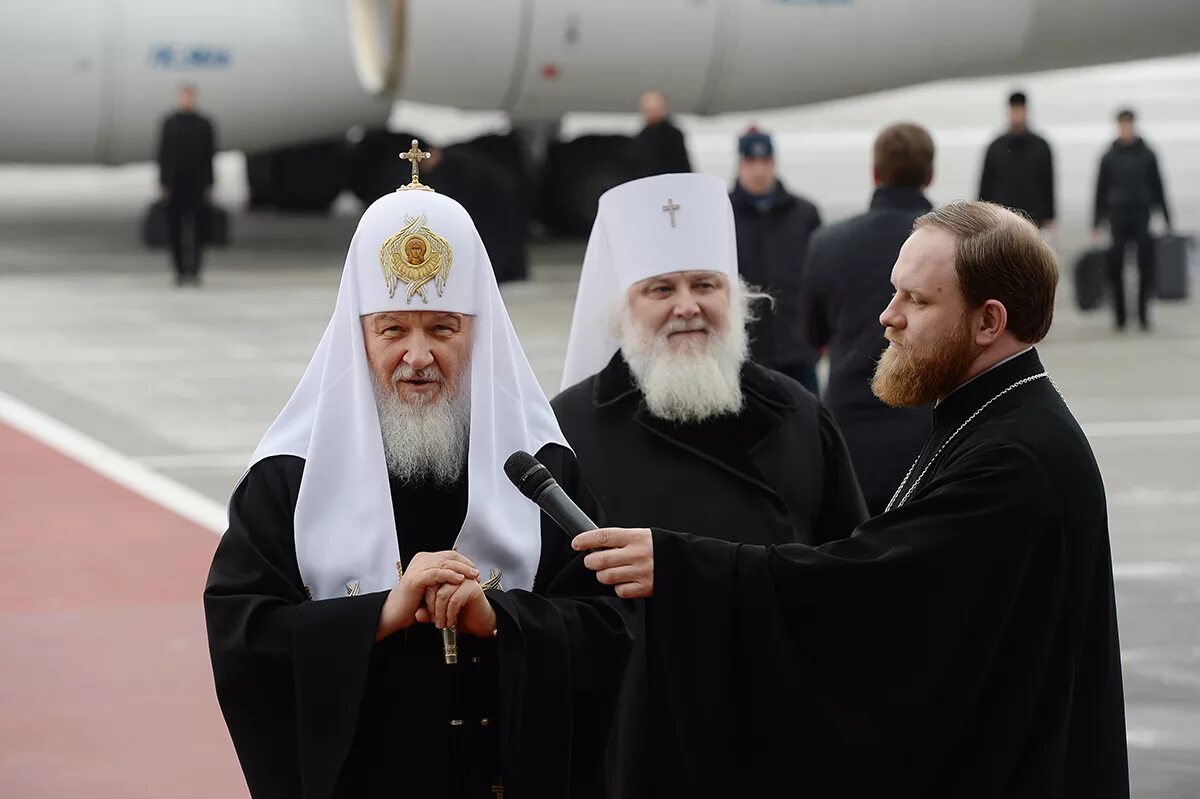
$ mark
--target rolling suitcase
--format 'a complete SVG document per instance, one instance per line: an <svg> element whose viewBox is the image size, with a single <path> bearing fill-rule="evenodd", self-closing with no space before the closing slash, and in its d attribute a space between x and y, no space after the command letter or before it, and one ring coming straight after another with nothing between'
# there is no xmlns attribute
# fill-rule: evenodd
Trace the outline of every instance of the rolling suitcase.
<svg viewBox="0 0 1200 799"><path fill-rule="evenodd" d="M230 229L228 213L222 208L209 202L205 207L204 236L205 244L213 246L227 246L230 242Z"/></svg>
<svg viewBox="0 0 1200 799"><path fill-rule="evenodd" d="M167 246L169 241L167 201L160 199L148 206L142 220L142 242L149 248L162 248ZM222 207L209 203L202 208L201 233L205 245L214 246L227 246L230 242L230 226L228 214Z"/></svg>
<svg viewBox="0 0 1200 799"><path fill-rule="evenodd" d="M1160 237L1155 241L1155 285L1157 298L1167 300L1183 300L1189 296L1189 252L1190 238L1182 236L1168 234Z"/></svg>
<svg viewBox="0 0 1200 799"><path fill-rule="evenodd" d="M1080 310L1089 311L1099 308L1103 303L1106 291L1106 267L1107 249L1092 249L1084 252L1076 262L1074 270L1074 286L1076 303Z"/></svg>
<svg viewBox="0 0 1200 799"><path fill-rule="evenodd" d="M142 241L147 248L159 248L166 247L168 243L168 228L167 205L165 200L159 199L151 204L146 210L142 222Z"/></svg>

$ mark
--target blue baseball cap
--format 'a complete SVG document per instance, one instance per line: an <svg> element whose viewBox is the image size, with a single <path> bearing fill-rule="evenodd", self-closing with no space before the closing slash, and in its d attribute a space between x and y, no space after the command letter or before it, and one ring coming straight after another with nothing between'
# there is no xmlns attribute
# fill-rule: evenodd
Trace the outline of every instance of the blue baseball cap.
<svg viewBox="0 0 1200 799"><path fill-rule="evenodd" d="M738 153L741 158L773 158L773 143L770 135L759 130L752 126L738 139Z"/></svg>

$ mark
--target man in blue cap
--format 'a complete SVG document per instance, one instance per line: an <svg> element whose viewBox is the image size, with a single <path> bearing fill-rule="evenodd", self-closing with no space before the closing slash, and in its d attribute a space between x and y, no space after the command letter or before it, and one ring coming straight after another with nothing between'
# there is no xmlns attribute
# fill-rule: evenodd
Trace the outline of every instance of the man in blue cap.
<svg viewBox="0 0 1200 799"><path fill-rule="evenodd" d="M730 195L735 217L739 271L745 280L770 294L775 300L773 307L762 309L760 318L750 326L751 357L760 364L790 376L815 393L817 389L815 366L818 355L806 342L800 317L803 269L810 236L821 224L818 210L811 202L787 191L776 175L773 142L767 133L751 127L738 139L739 163L737 183Z"/></svg>

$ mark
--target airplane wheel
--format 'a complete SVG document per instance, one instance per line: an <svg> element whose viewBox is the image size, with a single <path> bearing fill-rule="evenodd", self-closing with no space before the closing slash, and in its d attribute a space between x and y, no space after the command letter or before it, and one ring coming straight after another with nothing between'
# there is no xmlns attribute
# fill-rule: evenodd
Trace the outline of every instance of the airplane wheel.
<svg viewBox="0 0 1200 799"><path fill-rule="evenodd" d="M344 187L344 145L340 142L321 142L278 151L272 154L270 181L275 206L281 210L307 212L327 212Z"/></svg>
<svg viewBox="0 0 1200 799"><path fill-rule="evenodd" d="M268 153L246 154L246 175L249 191L248 205L252 209L270 208L274 205L273 192L271 180L272 154Z"/></svg>
<svg viewBox="0 0 1200 799"><path fill-rule="evenodd" d="M262 153L247 155L247 175L251 208L273 208L284 211L315 213L327 212L344 187L345 151L341 141L330 141L304 145Z"/></svg>
<svg viewBox="0 0 1200 799"><path fill-rule="evenodd" d="M410 163L401 159L400 154L408 150L413 138L421 138L403 132L371 131L351 147L347 161L347 186L365 206L409 182L411 171Z"/></svg>
<svg viewBox="0 0 1200 799"><path fill-rule="evenodd" d="M615 135L582 136L569 142L551 144L547 149L545 170L543 174L542 218L551 231L559 235L585 236L589 233L597 211L600 196L609 189L638 176L631 155L631 141L628 137Z"/></svg>

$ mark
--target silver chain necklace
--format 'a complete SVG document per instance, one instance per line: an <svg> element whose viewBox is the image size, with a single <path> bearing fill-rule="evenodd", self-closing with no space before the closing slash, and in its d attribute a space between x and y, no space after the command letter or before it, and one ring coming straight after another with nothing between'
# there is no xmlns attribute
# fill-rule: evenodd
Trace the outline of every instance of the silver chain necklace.
<svg viewBox="0 0 1200 799"><path fill-rule="evenodd" d="M1035 375L1029 376L1017 381L998 393L982 405L963 422L942 444L934 454L928 463L902 498L897 502L909 479L921 458L920 454L906 473L900 485L886 507L885 512L903 506L909 499L940 454L953 439L971 422L993 403L1010 392L1024 385L1042 378L1048 378L1048 374L1044 371Z"/></svg>

